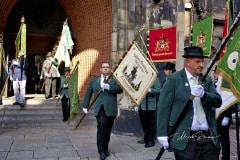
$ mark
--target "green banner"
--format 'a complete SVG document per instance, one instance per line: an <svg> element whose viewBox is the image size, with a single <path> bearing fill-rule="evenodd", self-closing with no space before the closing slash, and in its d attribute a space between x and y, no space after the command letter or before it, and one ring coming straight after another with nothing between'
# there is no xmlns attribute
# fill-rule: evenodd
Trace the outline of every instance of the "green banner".
<svg viewBox="0 0 240 160"><path fill-rule="evenodd" d="M22 55L26 56L26 25L25 23L21 23L21 25L18 33L16 37L15 42L16 53L15 57L18 57L19 51L21 51Z"/></svg>
<svg viewBox="0 0 240 160"><path fill-rule="evenodd" d="M69 86L70 102L70 119L74 119L77 115L77 112L79 107L78 106L79 99L78 90L78 67L76 67L76 68L70 76L69 82Z"/></svg>
<svg viewBox="0 0 240 160"><path fill-rule="evenodd" d="M223 77L229 84L231 89L234 94L234 95L238 97L239 100L240 96L240 65L238 61L239 61L240 51L240 29L238 29L235 33L233 39L228 42L228 46L223 58L219 61L218 66L218 67L223 73Z"/></svg>
<svg viewBox="0 0 240 160"><path fill-rule="evenodd" d="M2 97L6 83L8 79L8 74L7 70L4 65L3 63L1 64L0 64L2 69L0 81L0 97Z"/></svg>
<svg viewBox="0 0 240 160"><path fill-rule="evenodd" d="M209 17L205 19L194 24L193 23L192 34L192 46L197 46L202 48L204 53L204 55L209 56L211 52L212 37L213 27L213 17Z"/></svg>

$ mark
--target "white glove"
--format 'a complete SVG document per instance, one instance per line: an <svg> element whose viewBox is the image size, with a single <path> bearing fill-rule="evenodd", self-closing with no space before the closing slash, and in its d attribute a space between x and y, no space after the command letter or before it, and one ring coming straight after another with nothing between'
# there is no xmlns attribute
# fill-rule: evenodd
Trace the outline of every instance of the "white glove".
<svg viewBox="0 0 240 160"><path fill-rule="evenodd" d="M83 111L86 115L88 112L87 108L83 108Z"/></svg>
<svg viewBox="0 0 240 160"><path fill-rule="evenodd" d="M151 88L149 88L148 93L151 93Z"/></svg>
<svg viewBox="0 0 240 160"><path fill-rule="evenodd" d="M68 84L63 84L63 88L67 88L68 86Z"/></svg>
<svg viewBox="0 0 240 160"><path fill-rule="evenodd" d="M103 82L102 87L104 90L109 90L110 89L110 85L106 83L104 83Z"/></svg>
<svg viewBox="0 0 240 160"><path fill-rule="evenodd" d="M10 77L10 81L13 81L13 79L14 78Z"/></svg>
<svg viewBox="0 0 240 160"><path fill-rule="evenodd" d="M61 100L62 98L62 97L59 93L58 96Z"/></svg>
<svg viewBox="0 0 240 160"><path fill-rule="evenodd" d="M227 126L229 123L229 118L225 117L224 117L221 123L223 127L224 126Z"/></svg>
<svg viewBox="0 0 240 160"><path fill-rule="evenodd" d="M161 144L164 148L165 149L169 148L168 137L167 136L163 136L161 137L157 137L159 144Z"/></svg>
<svg viewBox="0 0 240 160"><path fill-rule="evenodd" d="M194 85L191 90L191 93L193 96L202 98L205 92L204 93L204 89L203 86L199 85Z"/></svg>
<svg viewBox="0 0 240 160"><path fill-rule="evenodd" d="M40 79L43 79L43 76L41 74Z"/></svg>
<svg viewBox="0 0 240 160"><path fill-rule="evenodd" d="M44 73L44 76L48 77L49 74L48 73Z"/></svg>
<svg viewBox="0 0 240 160"><path fill-rule="evenodd" d="M13 61L13 65L18 65L18 61Z"/></svg>
<svg viewBox="0 0 240 160"><path fill-rule="evenodd" d="M137 113L138 110L138 106L135 106L134 109Z"/></svg>

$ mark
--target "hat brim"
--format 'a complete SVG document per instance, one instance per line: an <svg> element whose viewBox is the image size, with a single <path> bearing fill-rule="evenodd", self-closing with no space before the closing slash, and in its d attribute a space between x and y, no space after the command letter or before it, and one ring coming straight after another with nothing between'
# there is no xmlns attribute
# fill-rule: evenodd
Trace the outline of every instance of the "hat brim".
<svg viewBox="0 0 240 160"><path fill-rule="evenodd" d="M176 69L165 67L162 69L174 70Z"/></svg>
<svg viewBox="0 0 240 160"><path fill-rule="evenodd" d="M208 56L204 56L190 55L184 55L181 57L186 58L208 58Z"/></svg>

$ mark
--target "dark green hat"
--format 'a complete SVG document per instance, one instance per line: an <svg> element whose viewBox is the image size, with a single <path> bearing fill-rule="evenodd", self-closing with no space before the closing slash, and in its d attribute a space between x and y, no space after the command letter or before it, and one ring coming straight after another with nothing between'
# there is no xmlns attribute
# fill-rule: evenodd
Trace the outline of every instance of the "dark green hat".
<svg viewBox="0 0 240 160"><path fill-rule="evenodd" d="M181 57L186 58L206 58L209 56L205 56L201 47L194 46L191 46L184 48L184 55Z"/></svg>
<svg viewBox="0 0 240 160"><path fill-rule="evenodd" d="M65 71L70 71L70 68L69 67L65 67L64 70Z"/></svg>
<svg viewBox="0 0 240 160"><path fill-rule="evenodd" d="M47 52L46 58L47 57L48 57L52 56L52 52Z"/></svg>

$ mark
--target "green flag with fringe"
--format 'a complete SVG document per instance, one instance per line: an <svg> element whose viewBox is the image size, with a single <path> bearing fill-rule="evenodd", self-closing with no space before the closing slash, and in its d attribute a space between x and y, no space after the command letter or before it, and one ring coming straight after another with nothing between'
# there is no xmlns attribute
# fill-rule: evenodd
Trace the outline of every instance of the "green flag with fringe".
<svg viewBox="0 0 240 160"><path fill-rule="evenodd" d="M226 52L221 60L219 61L218 65L218 69L222 71L223 75L223 77L229 84L231 89L235 96L239 99L240 97L240 65L239 61L240 53L240 28L238 28L234 35L234 37L228 42L228 46Z"/></svg>
<svg viewBox="0 0 240 160"><path fill-rule="evenodd" d="M74 119L77 115L78 107L79 109L78 104L79 100L78 89L78 65L76 68L70 76L69 82L69 86L70 102L70 119Z"/></svg>
<svg viewBox="0 0 240 160"><path fill-rule="evenodd" d="M203 49L204 55L209 56L211 52L212 37L213 27L213 17L211 16L201 21L194 23L192 29L192 45L195 46L201 47Z"/></svg>

